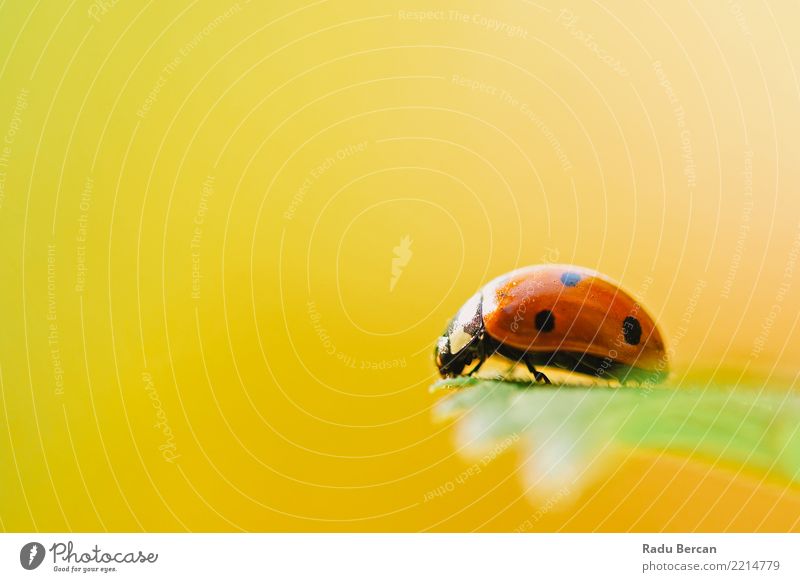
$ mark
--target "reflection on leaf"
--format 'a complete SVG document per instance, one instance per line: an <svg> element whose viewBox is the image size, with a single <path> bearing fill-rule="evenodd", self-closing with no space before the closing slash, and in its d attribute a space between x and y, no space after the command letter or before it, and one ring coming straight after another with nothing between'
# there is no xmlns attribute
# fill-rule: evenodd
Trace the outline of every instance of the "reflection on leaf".
<svg viewBox="0 0 800 582"><path fill-rule="evenodd" d="M574 498L588 485L616 468L614 453L634 448L682 455L718 465L800 484L800 399L796 394L716 388L619 388L533 385L525 382L462 377L438 381L431 389L435 393L449 392L436 406L438 418L454 417L459 450L468 455L481 454L495 443L512 435L519 435L520 471L532 501L540 503L556 496Z"/></svg>

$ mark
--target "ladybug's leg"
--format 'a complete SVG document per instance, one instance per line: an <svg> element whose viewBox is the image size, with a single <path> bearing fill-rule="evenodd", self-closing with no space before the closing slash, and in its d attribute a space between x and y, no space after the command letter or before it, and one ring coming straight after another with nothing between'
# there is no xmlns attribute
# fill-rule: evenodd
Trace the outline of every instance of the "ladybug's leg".
<svg viewBox="0 0 800 582"><path fill-rule="evenodd" d="M486 356L482 355L479 360L478 364L468 373L468 376L472 376L474 374L479 370L486 360Z"/></svg>
<svg viewBox="0 0 800 582"><path fill-rule="evenodd" d="M537 371L533 373L536 380L536 381L540 381L544 383L545 384L551 384L551 382L547 376L543 373Z"/></svg>
<svg viewBox="0 0 800 582"><path fill-rule="evenodd" d="M479 360L478 364L466 375L471 376L477 372L485 362L487 358L486 350L484 349L483 344L479 344L477 354Z"/></svg>
<svg viewBox="0 0 800 582"><path fill-rule="evenodd" d="M524 360L528 369L532 373L534 377L537 382L542 382L546 384L551 384L551 382L547 376L543 373L538 371L530 359L526 357Z"/></svg>

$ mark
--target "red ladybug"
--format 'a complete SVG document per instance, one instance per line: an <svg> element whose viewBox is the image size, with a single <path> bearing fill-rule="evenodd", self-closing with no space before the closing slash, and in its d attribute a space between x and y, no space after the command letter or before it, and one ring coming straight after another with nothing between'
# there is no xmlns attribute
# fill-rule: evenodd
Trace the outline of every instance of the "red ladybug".
<svg viewBox="0 0 800 582"><path fill-rule="evenodd" d="M550 366L593 376L619 380L656 381L663 379L668 373L664 343L655 322L633 298L600 273L586 268L569 265L541 265L522 268L496 278L471 297L457 313L437 343L435 355L437 367L444 378L465 374L463 370L474 361L479 361L466 375L475 374L489 356L498 354L517 362L524 362L537 381L551 382L536 366Z"/></svg>

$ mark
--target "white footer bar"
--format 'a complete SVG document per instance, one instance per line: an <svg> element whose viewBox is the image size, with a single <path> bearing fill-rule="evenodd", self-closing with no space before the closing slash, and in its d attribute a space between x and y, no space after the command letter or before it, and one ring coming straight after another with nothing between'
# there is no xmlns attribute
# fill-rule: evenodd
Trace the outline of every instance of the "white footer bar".
<svg viewBox="0 0 800 582"><path fill-rule="evenodd" d="M32 534L0 534L0 580L182 580L192 574L207 579L223 576L230 580L365 581L467 580L677 580L800 581L800 534Z"/></svg>

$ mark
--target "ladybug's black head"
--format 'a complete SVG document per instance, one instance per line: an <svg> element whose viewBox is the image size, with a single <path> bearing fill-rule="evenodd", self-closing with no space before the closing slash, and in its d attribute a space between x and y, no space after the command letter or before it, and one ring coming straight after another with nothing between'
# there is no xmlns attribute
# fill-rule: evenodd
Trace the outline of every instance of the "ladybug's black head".
<svg viewBox="0 0 800 582"><path fill-rule="evenodd" d="M461 375L465 367L480 356L484 332L481 305L481 296L479 292L469 299L450 322L443 335L439 338L435 350L435 360L440 373L444 377L451 377Z"/></svg>

